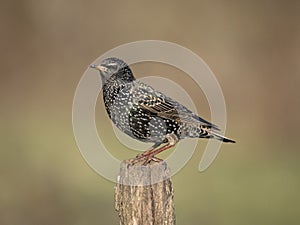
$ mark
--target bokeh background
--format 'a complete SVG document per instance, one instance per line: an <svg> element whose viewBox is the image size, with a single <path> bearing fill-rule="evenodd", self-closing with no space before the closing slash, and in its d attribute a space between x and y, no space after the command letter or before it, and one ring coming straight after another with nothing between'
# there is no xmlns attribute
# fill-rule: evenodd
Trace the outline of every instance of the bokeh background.
<svg viewBox="0 0 300 225"><path fill-rule="evenodd" d="M105 52L121 44L144 39L158 39L177 43L190 49L203 58L214 72L220 83L226 100L228 116L227 135L237 140L235 145L223 144L221 152L213 165L203 173L198 173L198 164L207 141L200 141L196 152L188 164L173 179L177 220L177 224L236 225L240 224L247 225L258 224L265 225L300 224L299 136L300 78L300 2L275 0L227 1L208 0L204 1L101 1L65 0L39 1L1 0L0 15L1 40L0 45L0 99L1 103L0 118L0 225L118 224L118 218L113 206L114 184L97 175L82 158L73 137L71 118L72 101L76 87L88 64ZM170 67L153 63L133 65L133 71L140 77L156 74L162 75L182 85L192 97L200 114L209 119L210 113L205 99L199 88L180 71ZM137 153L129 150L122 151L122 145L116 141L114 135L107 135L107 143L119 159L133 156ZM106 115L98 113L98 129L113 134ZM103 111L100 97L99 112Z"/></svg>

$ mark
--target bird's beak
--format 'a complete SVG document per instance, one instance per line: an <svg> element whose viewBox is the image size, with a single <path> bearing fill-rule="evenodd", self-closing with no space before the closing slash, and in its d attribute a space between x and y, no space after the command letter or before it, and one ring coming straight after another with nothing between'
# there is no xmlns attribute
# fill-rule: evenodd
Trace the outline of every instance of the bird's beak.
<svg viewBox="0 0 300 225"><path fill-rule="evenodd" d="M92 65L89 65L89 67L100 71L107 72L107 68L103 66L94 64L90 64Z"/></svg>

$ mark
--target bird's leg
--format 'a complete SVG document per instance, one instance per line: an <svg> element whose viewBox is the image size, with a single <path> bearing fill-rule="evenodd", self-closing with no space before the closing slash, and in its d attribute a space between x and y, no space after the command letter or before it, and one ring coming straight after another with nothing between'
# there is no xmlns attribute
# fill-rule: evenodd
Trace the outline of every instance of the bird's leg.
<svg viewBox="0 0 300 225"><path fill-rule="evenodd" d="M137 159L137 160L142 158L148 155L155 149L162 144L160 143L156 143L144 152L142 154L138 154L135 159Z"/></svg>
<svg viewBox="0 0 300 225"><path fill-rule="evenodd" d="M156 162L160 162L163 161L163 160L157 157L153 157L150 159Z"/></svg>
<svg viewBox="0 0 300 225"><path fill-rule="evenodd" d="M158 162L162 160L154 156L176 145L177 142L179 141L177 136L174 134L168 134L167 133L166 138L168 142L167 144L157 149L155 148L162 144L161 143L157 143L155 144L149 149L143 153L136 156L131 162L133 164L134 164L140 160L143 159L145 159L143 165L147 165L151 160L157 161Z"/></svg>
<svg viewBox="0 0 300 225"><path fill-rule="evenodd" d="M168 144L165 145L152 152L150 152L150 154L144 157L145 159L144 163L143 164L143 165L147 165L151 160L157 161L155 160L158 159L161 161L162 160L154 156L156 155L174 146L175 145L172 145L168 143Z"/></svg>
<svg viewBox="0 0 300 225"><path fill-rule="evenodd" d="M165 145L153 151L149 152L150 153L144 156L146 159L143 165L147 165L150 161L154 159L159 159L154 156L176 145L177 142L179 141L176 135L174 134L170 134L166 135L166 137L169 142Z"/></svg>
<svg viewBox="0 0 300 225"><path fill-rule="evenodd" d="M160 143L156 143L148 149L142 153L137 155L135 158L131 160L131 163L134 164L140 160L141 159L146 157L151 154L151 152L159 146L162 144ZM157 157L157 161L159 160Z"/></svg>

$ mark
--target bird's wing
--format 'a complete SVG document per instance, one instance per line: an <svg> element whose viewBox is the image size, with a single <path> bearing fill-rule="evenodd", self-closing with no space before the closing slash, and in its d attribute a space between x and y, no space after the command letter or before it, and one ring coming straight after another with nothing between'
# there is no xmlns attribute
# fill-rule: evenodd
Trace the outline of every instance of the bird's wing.
<svg viewBox="0 0 300 225"><path fill-rule="evenodd" d="M156 96L151 95L147 95L139 99L139 106L148 111L154 114L167 119L178 120L179 120L179 114L177 110L171 102L167 101L163 98Z"/></svg>
<svg viewBox="0 0 300 225"><path fill-rule="evenodd" d="M203 119L195 114L187 108L176 101L166 96L162 93L157 91L151 87L147 85L143 84L144 85L139 85L140 94L138 97L138 103L141 108L163 118L172 120L183 123L203 125L216 130L220 130L217 126Z"/></svg>

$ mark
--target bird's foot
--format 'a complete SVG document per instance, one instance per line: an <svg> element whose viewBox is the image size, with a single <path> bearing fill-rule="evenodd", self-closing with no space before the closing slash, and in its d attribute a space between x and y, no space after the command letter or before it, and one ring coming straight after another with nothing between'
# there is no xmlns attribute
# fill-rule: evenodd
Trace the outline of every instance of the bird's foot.
<svg viewBox="0 0 300 225"><path fill-rule="evenodd" d="M137 164L138 163L143 161L146 156L146 154L145 156L143 152L142 154L138 154L135 158L130 159L130 164L133 165Z"/></svg>
<svg viewBox="0 0 300 225"><path fill-rule="evenodd" d="M144 152L140 154L139 154L134 158L130 160L131 162L131 164L136 164L136 163L141 161L145 159L145 158L149 158L149 154L150 156L153 150L153 147L151 147L151 148Z"/></svg>
<svg viewBox="0 0 300 225"><path fill-rule="evenodd" d="M145 166L151 163L152 162L160 162L163 160L161 159L151 155L150 153L150 155L144 154L140 154L135 157L136 158L130 159L130 164L133 165L140 163L141 165Z"/></svg>
<svg viewBox="0 0 300 225"><path fill-rule="evenodd" d="M156 157L145 157L145 160L142 165L145 166L151 163L152 161L158 163L164 160L161 159Z"/></svg>
<svg viewBox="0 0 300 225"><path fill-rule="evenodd" d="M150 163L151 161L158 162L162 161L163 160L156 157L155 156L161 152L162 152L174 146L178 141L178 139L176 135L174 134L169 134L165 136L168 141L169 142L165 145L157 149L155 148L161 144L156 144L154 145L149 149L141 154L139 154L134 158L130 160L131 165L133 165L139 162L143 161L142 165L144 165L144 166Z"/></svg>

